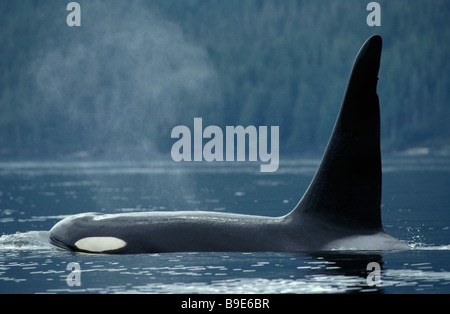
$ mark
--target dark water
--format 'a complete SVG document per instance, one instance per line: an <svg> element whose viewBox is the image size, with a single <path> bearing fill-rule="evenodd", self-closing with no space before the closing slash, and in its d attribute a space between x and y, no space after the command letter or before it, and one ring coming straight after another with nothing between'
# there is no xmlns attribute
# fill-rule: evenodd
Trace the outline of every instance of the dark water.
<svg viewBox="0 0 450 314"><path fill-rule="evenodd" d="M413 248L409 251L366 254L336 252L316 255L293 253L182 253L109 256L72 253L53 248L47 241L48 230L58 221L68 215L92 211L115 213L134 211L202 210L274 216L284 215L293 208L307 187L318 164L318 160L281 161L280 170L274 174L261 174L257 165L215 164L178 164L159 162L60 162L0 163L0 293L346 293L350 292L413 293L450 293L450 159L442 157L398 157L384 159L383 196L382 212L385 229L392 235L405 241ZM381 266L380 285L369 285L367 264L374 261ZM70 263L78 263L81 273L77 274L80 286L69 286L67 279L73 269L66 269Z"/></svg>

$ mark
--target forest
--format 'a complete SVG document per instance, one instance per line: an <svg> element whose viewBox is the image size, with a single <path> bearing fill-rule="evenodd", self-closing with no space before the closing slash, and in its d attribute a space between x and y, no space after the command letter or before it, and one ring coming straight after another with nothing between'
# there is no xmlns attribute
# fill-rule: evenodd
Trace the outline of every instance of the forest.
<svg viewBox="0 0 450 314"><path fill-rule="evenodd" d="M174 141L169 135L176 125L192 125L195 117L201 117L207 125L280 126L280 154L321 153L326 145L339 109L355 56L366 39L375 33L383 36L383 53L378 86L381 108L381 144L384 152L399 152L423 146L433 153L450 153L450 45L449 0L412 0L378 1L381 8L381 26L367 26L367 1L355 0L163 0L80 0L81 27L69 27L66 22L68 1L54 0L0 1L0 159L27 159L89 157L144 157L167 156Z"/></svg>

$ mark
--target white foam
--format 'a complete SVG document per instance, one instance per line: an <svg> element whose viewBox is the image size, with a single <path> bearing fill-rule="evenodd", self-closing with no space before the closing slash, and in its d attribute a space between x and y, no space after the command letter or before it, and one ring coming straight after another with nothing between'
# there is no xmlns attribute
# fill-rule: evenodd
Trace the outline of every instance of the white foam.
<svg viewBox="0 0 450 314"><path fill-rule="evenodd" d="M48 240L49 236L49 231L31 231L23 233L18 232L14 234L0 236L0 251L11 250L30 250L34 251L39 250L46 250L52 248Z"/></svg>
<svg viewBox="0 0 450 314"><path fill-rule="evenodd" d="M424 245L423 243L418 243L420 244L413 244L411 245L412 249L417 250L438 251L445 251L450 250L450 245L431 246Z"/></svg>
<svg viewBox="0 0 450 314"><path fill-rule="evenodd" d="M377 234L371 235L365 235L353 236L347 237L333 241L326 246L325 249L332 250L345 250L378 251L403 250L411 249L411 247L405 243L396 239L382 232Z"/></svg>

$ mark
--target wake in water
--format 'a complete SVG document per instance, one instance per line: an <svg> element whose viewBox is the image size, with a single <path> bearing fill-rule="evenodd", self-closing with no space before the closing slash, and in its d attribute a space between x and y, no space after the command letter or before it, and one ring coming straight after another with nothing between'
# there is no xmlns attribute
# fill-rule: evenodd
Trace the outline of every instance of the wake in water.
<svg viewBox="0 0 450 314"><path fill-rule="evenodd" d="M415 243L411 245L412 250L422 250L433 251L437 251L442 250L442 251L446 250L450 250L450 245L431 245L427 245L423 243Z"/></svg>
<svg viewBox="0 0 450 314"><path fill-rule="evenodd" d="M52 249L55 247L49 243L49 231L31 231L23 233L17 233L9 235L2 235L0 238L0 251L11 250L28 250L32 251L39 250L45 250Z"/></svg>

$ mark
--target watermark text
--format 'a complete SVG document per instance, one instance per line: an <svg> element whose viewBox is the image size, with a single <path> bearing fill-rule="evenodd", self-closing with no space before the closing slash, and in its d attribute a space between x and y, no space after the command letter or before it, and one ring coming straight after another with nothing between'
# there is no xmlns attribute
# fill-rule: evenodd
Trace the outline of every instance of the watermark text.
<svg viewBox="0 0 450 314"><path fill-rule="evenodd" d="M80 27L81 25L81 8L79 3L77 2L71 2L67 4L66 10L71 12L67 15L66 22L69 27L73 27L74 26Z"/></svg>
<svg viewBox="0 0 450 314"><path fill-rule="evenodd" d="M77 287L81 286L81 268L79 263L75 262L72 262L68 264L66 270L68 271L72 271L68 274L66 278L66 282L69 287L72 287L77 286Z"/></svg>
<svg viewBox="0 0 450 314"><path fill-rule="evenodd" d="M375 26L380 27L381 25L381 7L379 3L377 2L370 2L367 6L367 11L371 11L368 15L366 21L368 26L371 27Z"/></svg>
<svg viewBox="0 0 450 314"><path fill-rule="evenodd" d="M375 262L372 262L367 265L366 269L367 271L371 271L368 275L366 279L368 287L369 286L380 286L382 282L381 281L381 267L379 263Z"/></svg>
<svg viewBox="0 0 450 314"><path fill-rule="evenodd" d="M190 129L186 126L178 126L174 127L171 133L171 138L178 139L173 145L171 151L172 159L177 162L186 161L205 161L209 162L216 161L220 162L247 161L246 147L248 146L248 161L253 162L261 161L260 172L277 172L279 165L279 126L270 126L270 150L268 140L268 126L262 126L257 127L253 126L249 126L245 128L242 126L226 126L225 134L220 127L213 125L207 127L203 130L203 123L202 118L194 118L194 124L193 137ZM207 140L205 144L203 146L203 140Z"/></svg>

